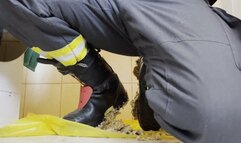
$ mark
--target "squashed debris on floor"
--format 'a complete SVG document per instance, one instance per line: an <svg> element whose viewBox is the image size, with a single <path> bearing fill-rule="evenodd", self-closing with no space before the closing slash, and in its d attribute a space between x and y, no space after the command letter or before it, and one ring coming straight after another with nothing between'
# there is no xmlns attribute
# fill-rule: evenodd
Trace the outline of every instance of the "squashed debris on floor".
<svg viewBox="0 0 241 143"><path fill-rule="evenodd" d="M117 120L115 118L119 113L119 111L112 108L112 109L105 113L105 121L102 122L98 127L98 128L109 131L113 132L117 132L122 133L136 135L138 140L144 141L149 140L176 140L175 138L161 129L158 131L143 131L136 120L131 120L127 121Z"/></svg>
<svg viewBox="0 0 241 143"><path fill-rule="evenodd" d="M161 129L158 131L143 131L139 125L137 121L130 121L129 123L125 123L121 120L116 120L115 117L120 113L119 111L112 108L113 109L108 110L105 115L105 119L99 126L101 129L114 132L118 132L122 133L129 134L137 135L137 139L140 140L160 140L162 139L175 140L175 138L167 133L163 130ZM138 103L138 99L140 95L138 91L137 90L135 98L131 101L132 113L134 119L137 119L138 113L137 105ZM136 59L136 65L134 68L133 73L139 81L139 73L140 69L141 61L139 58L137 61Z"/></svg>
<svg viewBox="0 0 241 143"><path fill-rule="evenodd" d="M142 131L138 131L137 129L137 131L132 129L130 125L124 124L125 123L121 120L116 120L115 118L120 112L118 110L111 108L111 109L107 111L105 115L105 120L97 127L104 130L115 132L118 132L127 134L140 135L142 134Z"/></svg>

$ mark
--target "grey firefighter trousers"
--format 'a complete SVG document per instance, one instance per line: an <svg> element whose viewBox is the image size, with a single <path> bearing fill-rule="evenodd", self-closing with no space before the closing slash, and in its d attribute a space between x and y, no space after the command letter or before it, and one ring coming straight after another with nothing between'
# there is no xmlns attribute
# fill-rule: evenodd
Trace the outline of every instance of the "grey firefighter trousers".
<svg viewBox="0 0 241 143"><path fill-rule="evenodd" d="M31 46L38 46L45 50L50 51L62 47L72 40L81 33L87 41L96 47L120 54L134 56L142 56L147 67L147 71L145 76L148 88L146 95L150 107L154 110L155 118L161 127L186 143L236 143L241 141L241 70L241 39L240 20L230 15L219 9L210 7L204 0L87 0L3 0L0 4L0 21L3 25L8 30L22 41Z"/></svg>

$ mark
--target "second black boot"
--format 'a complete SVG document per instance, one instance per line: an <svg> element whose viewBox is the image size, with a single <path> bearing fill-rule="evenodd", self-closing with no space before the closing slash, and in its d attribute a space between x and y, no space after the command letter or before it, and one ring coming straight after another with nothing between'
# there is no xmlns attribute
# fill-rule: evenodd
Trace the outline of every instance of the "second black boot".
<svg viewBox="0 0 241 143"><path fill-rule="evenodd" d="M125 90L118 77L112 69L100 55L97 51L91 49L85 58L75 65L66 67L61 64L57 62L51 61L54 63L49 63L49 60L39 59L39 63L52 64L57 67L58 70L63 74L70 74L78 80L85 85L89 86L94 90L89 100L85 106L81 109L77 109L62 118L76 122L87 124L91 126L98 126L104 119L104 115L107 110L111 107L116 109L120 109L128 100L127 92Z"/></svg>
<svg viewBox="0 0 241 143"><path fill-rule="evenodd" d="M161 128L159 124L157 122L154 117L154 112L150 107L149 105L145 94L146 94L147 87L145 77L146 71L146 67L144 63L142 58L141 57L137 63L138 64L136 68L137 72L136 71L134 72L139 81L139 95L135 103L134 112L136 112L136 118L137 118L142 129L146 131L152 130L156 131L160 129Z"/></svg>

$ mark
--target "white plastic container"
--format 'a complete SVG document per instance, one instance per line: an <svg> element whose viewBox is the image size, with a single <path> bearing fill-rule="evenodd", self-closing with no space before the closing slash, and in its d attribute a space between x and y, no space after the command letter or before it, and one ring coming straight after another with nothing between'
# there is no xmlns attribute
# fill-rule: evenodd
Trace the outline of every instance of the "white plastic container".
<svg viewBox="0 0 241 143"><path fill-rule="evenodd" d="M23 68L23 56L20 56L20 57L12 61L8 62L0 62L0 127L4 126L11 123L16 120L19 119L20 103L21 91L22 84Z"/></svg>

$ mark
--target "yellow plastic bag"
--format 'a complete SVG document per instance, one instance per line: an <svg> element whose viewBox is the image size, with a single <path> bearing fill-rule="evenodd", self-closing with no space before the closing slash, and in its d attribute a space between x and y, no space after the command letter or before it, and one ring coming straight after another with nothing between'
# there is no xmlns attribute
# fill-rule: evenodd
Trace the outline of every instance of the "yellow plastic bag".
<svg viewBox="0 0 241 143"><path fill-rule="evenodd" d="M25 118L21 119L18 121L12 124L2 128L0 128L0 137L13 137L34 136L38 136L55 135L68 136L89 137L111 138L136 138L136 136L134 135L130 135L119 133L101 130L102 129L92 127L87 125L73 122L62 119L54 116L46 115L38 115L30 114Z"/></svg>
<svg viewBox="0 0 241 143"><path fill-rule="evenodd" d="M70 136L80 137L109 138L137 138L141 140L171 140L175 139L175 138L167 133L163 130L157 131L144 131L143 134L142 134L138 136L136 135L120 133L107 131L96 128L83 124L73 122L49 115L40 115L30 114L25 118L21 119L10 125L0 128L0 137L15 137L38 136L46 136L51 135ZM142 130L137 120L128 120L123 122L125 123L125 124L130 126L133 130L138 131Z"/></svg>
<svg viewBox="0 0 241 143"><path fill-rule="evenodd" d="M169 134L165 131L161 129L162 130L156 131L144 131L142 135L138 136L138 139L141 140L176 140L176 138ZM139 131L137 130L142 130L142 128L140 126L139 122L136 120L126 120L123 122L127 125L131 125L129 126L134 130Z"/></svg>
<svg viewBox="0 0 241 143"><path fill-rule="evenodd" d="M55 135L56 133L45 123L39 120L36 120L36 116L27 116L29 117L20 120L12 124L2 128L0 128L0 137L10 137L27 136L33 136L50 135Z"/></svg>

